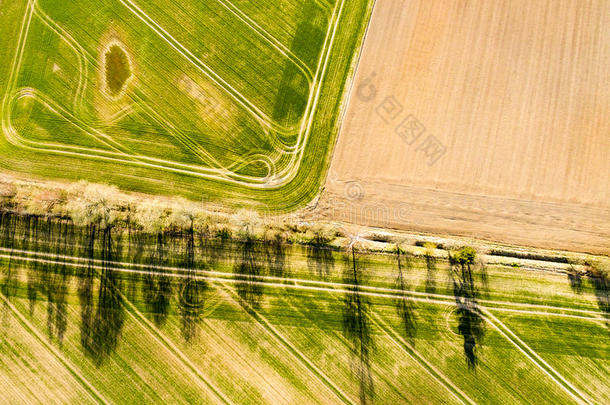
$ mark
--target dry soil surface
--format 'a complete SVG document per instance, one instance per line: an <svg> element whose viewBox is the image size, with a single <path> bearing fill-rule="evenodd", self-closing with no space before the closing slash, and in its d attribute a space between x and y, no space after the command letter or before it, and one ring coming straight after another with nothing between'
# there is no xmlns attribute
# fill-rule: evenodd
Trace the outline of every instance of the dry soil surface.
<svg viewBox="0 0 610 405"><path fill-rule="evenodd" d="M508 243L610 254L610 0L377 0L326 184L317 212L326 217L367 225L475 237Z"/></svg>

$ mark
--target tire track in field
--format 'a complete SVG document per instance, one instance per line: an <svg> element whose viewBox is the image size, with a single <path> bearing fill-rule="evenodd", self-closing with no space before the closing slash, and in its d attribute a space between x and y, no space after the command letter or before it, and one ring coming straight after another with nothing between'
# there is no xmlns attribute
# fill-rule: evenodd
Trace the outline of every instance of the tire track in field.
<svg viewBox="0 0 610 405"><path fill-rule="evenodd" d="M296 311L306 316L307 316L304 311L296 307L293 303L286 299L282 301L286 302L294 311ZM337 337L338 341L339 340L345 344L348 345L345 338L334 331L331 332ZM446 388L454 395L450 387L448 387L444 384L442 380L437 379L438 378L432 373L433 378L435 378L442 385ZM424 364L421 364L425 370L429 372L427 365L429 364L421 355ZM407 352L408 355L418 363L421 362L411 354ZM393 338L384 330L384 333L396 344ZM322 329L311 320L309 321L319 329ZM395 387L392 383L392 386L397 392L401 392ZM441 377L445 377L439 371L438 373ZM399 345L399 348L404 351L406 350ZM453 384L447 379L448 383L453 386ZM430 364L430 367L435 370L433 366ZM384 379L386 383L391 384L385 379ZM330 294L332 298L336 298L331 294ZM464 402L458 398L463 404ZM455 388L459 391L459 388ZM371 318L374 322L376 321ZM382 330L384 328L379 328Z"/></svg>
<svg viewBox="0 0 610 405"><path fill-rule="evenodd" d="M276 188L289 181L296 175L303 157L304 146L309 135L313 120L314 113L321 93L322 82L330 57L332 47L345 1L342 0L341 6L336 5L321 53L316 73L317 83L317 90L311 93L308 99L305 117L309 115L309 119L302 120L301 129L298 134L297 143L285 151L291 158L285 169L271 178L255 179L249 178L245 181L245 176L241 176L231 172L204 168L198 168L199 172L143 162L137 159L145 159L151 161L163 162L162 160L143 157L133 157L136 161L111 158L104 156L98 156L60 150L46 150L49 152L82 157L83 156L99 160L108 160L122 163L139 164L147 167L224 181L229 181L244 186L254 188ZM16 79L16 73L22 60L26 42L27 32L29 28L36 1L32 0L29 4L29 11L25 13L20 35L19 50L15 56L13 67L10 74L13 84ZM146 20L147 14L141 15L128 6L126 1L133 5L132 0L119 0L171 46L185 57L185 55L149 22ZM15 133L14 129L10 125L10 109L6 108L10 91L14 90L14 85L9 87L4 100L4 114L2 125L6 133ZM292 133L292 129L288 130L284 128L274 128L279 133ZM175 162L167 162L173 165L180 165ZM320 65L324 60L324 67ZM221 81L224 80L218 76Z"/></svg>
<svg viewBox="0 0 610 405"><path fill-rule="evenodd" d="M423 368L439 383L451 393L457 400L463 404L469 404L473 405L477 403L469 397L447 377L422 355L411 345L407 342L373 310L371 310L370 318L392 341L396 345Z"/></svg>
<svg viewBox="0 0 610 405"><path fill-rule="evenodd" d="M313 73L305 63L295 54L291 50L263 28L259 25L256 22L229 0L215 0L228 10L253 31L263 38L266 42L291 61L306 77L311 88L313 80Z"/></svg>
<svg viewBox="0 0 610 405"><path fill-rule="evenodd" d="M447 377L422 355L411 345L407 342L390 327L385 322L375 311L371 309L369 314L366 315L390 340L417 363L462 404L467 404L474 405L477 403L469 397ZM359 284L357 292L352 289L346 290L354 294L362 294L361 287ZM339 300L334 294L328 294L331 298ZM288 301L289 305L294 306Z"/></svg>
<svg viewBox="0 0 610 405"><path fill-rule="evenodd" d="M277 124L259 108L244 95L232 86L212 69L175 38L154 20L136 4L131 0L117 0L122 4L133 14L141 20L161 38L165 42L206 76L218 86L222 88L238 102L243 107L263 121L271 128L279 132L285 132L292 133L294 129L285 127Z"/></svg>
<svg viewBox="0 0 610 405"><path fill-rule="evenodd" d="M3 302L5 306L9 308L14 315L26 330L32 335L52 354L83 387L92 399L96 402L103 404L111 404L78 370L76 366L75 366L53 346L48 341L45 337L40 334L37 330L6 297L3 293L0 292L0 298Z"/></svg>
<svg viewBox="0 0 610 405"><path fill-rule="evenodd" d="M83 58L81 70L81 77L82 75L82 69L86 69L87 58L91 59L90 55L50 17L38 5L37 0L32 0L29 5L29 12L24 14L24 20L21 27L21 34L20 50L16 56L11 74L12 87L14 91L14 82L16 79L16 73L23 57L27 35L32 19L33 14L37 16L50 28L72 48L75 53ZM10 124L10 108L7 107L12 100L9 96L11 91L10 87L5 96L4 103L4 116L2 124L6 134L12 134L17 138L12 141L24 147L28 147L21 143L28 140L18 141L21 139ZM197 174L201 176L215 178L219 180L231 180L231 173L223 169L215 169L199 168L199 170L207 171L211 172L215 171L220 173L224 170L224 176L212 176L201 173L196 173L186 170L172 169L178 172L192 175ZM189 165L181 165L175 162L168 161L140 156L130 153L119 151L118 155L125 156L137 162L141 159L165 163L171 165L175 165L187 167L194 169L196 168ZM98 156L87 154L80 154L63 150L45 149L49 152L71 155L84 156L95 159L113 160L121 162L123 160L109 158L106 156ZM88 130L85 130L77 123L78 119L69 114L68 115L73 118L69 119L65 116L63 118L87 133L97 138L96 133L99 133L108 139L108 136L87 125ZM68 146L61 147L77 150L100 153L106 153L103 151L93 150L82 147ZM143 164L146 166L167 170L172 170L164 166L149 164ZM84 87L81 86L81 101L84 96ZM246 178L252 181L258 180L254 178ZM126 163L135 163L131 160L127 160ZM51 112L57 109L50 108ZM213 161L213 157L207 156ZM244 184L250 184L246 182L240 182ZM185 141L189 148L189 143ZM193 152L198 155L197 151ZM112 142L117 143L113 139Z"/></svg>
<svg viewBox="0 0 610 405"><path fill-rule="evenodd" d="M547 375L557 385L573 398L577 403L584 404L593 405L594 402L590 400L587 396L575 387L541 357L523 341L502 322L487 310L485 308L481 308L485 320L504 337L511 343L527 358L537 367Z"/></svg>
<svg viewBox="0 0 610 405"><path fill-rule="evenodd" d="M131 157L134 156L122 150L124 147L109 136L100 131L95 130L83 121L77 118L49 97L35 89L26 87L21 89L15 93L15 102L22 98L29 97L39 102L50 111L56 114L66 121L77 127L80 130L90 135L99 142L105 145L121 156ZM26 143L38 144L38 142L34 142L24 139L23 141ZM78 148L87 150L87 148L76 147ZM48 144L57 147L58 145Z"/></svg>
<svg viewBox="0 0 610 405"><path fill-rule="evenodd" d="M34 5L34 13L50 28L71 47L73 51L77 54L79 61L79 71L80 75L79 82L79 88L76 95L75 106L78 98L82 104L86 87L86 80L83 79L88 75L87 70L87 62L94 64L92 56L71 36L44 11L35 0ZM202 148L189 137L164 120L148 103L141 99L132 97L133 101L148 108L147 114L170 133L174 138L178 139L181 143L204 163L222 170L226 170L216 159ZM93 136L94 133L98 133L114 142L122 148L125 148L113 139L92 127L87 125L88 130L80 129ZM126 155L137 160L143 157L140 157L130 151ZM74 124L78 119L74 116L71 120L64 116L64 119ZM166 161L170 164L175 162ZM84 148L82 150L92 151Z"/></svg>
<svg viewBox="0 0 610 405"><path fill-rule="evenodd" d="M588 398L548 364L524 342L515 335L512 331L485 308L481 307L485 315L485 320L489 323L503 336L508 340L522 353L574 399L580 403L593 404ZM233 299L243 304L248 314L258 322L274 337L287 348L312 371L320 372L313 363L294 347L261 315L239 297ZM287 284L256 282L249 282L266 286L303 289L317 291L348 293L355 293L349 290L315 287L298 286ZM236 295L224 284L228 282L242 282L238 280L230 280L219 278L200 276L194 276L195 279L201 279L221 284L226 293ZM419 356L418 360L434 377L443 379L443 377L427 360L417 353L413 352L415 356ZM454 385L449 380L445 380L445 386L449 386L452 392L470 403L474 403ZM28 261L38 261L46 263L56 263L49 260L15 256L11 258ZM358 292L363 295L392 298L398 298L398 295L394 296L385 294L368 293L360 291ZM130 271L126 269L107 268L111 270L140 274L150 274L150 271ZM316 375L332 387L336 387L329 378L322 374ZM167 339L151 324L149 332L156 331L161 338ZM167 276L187 278L186 275L159 273ZM87 267L76 263L64 263L74 267ZM142 317L138 310L123 296L126 302ZM386 328L381 325L386 334L391 336ZM447 301L436 301L446 306ZM9 258L9 255L0 255L0 258ZM344 394L338 396L342 399L347 398ZM416 300L415 301L431 302L431 300ZM174 349L184 356L175 345ZM170 341L165 340L166 344L172 345ZM92 266L94 267L101 268L101 266ZM190 361L184 357L187 362Z"/></svg>
<svg viewBox="0 0 610 405"><path fill-rule="evenodd" d="M585 320L605 322L604 313L598 311L505 301L479 300L479 303L485 303L498 306L511 306L517 308L534 308L557 311L557 312L540 311L482 306L491 310L529 314L558 316ZM350 291L350 285L345 283L265 276L253 276L248 277L261 281L250 282L263 286L282 287L304 290L345 293ZM455 300L454 296L396 289L361 285L360 294L374 297L395 299L401 298L403 293L409 296L413 301L441 305L454 304ZM177 267L167 266L151 266L133 263L110 261L110 265L145 269L147 270L131 270L119 267L111 267L110 270L127 273L140 274L150 274L149 269L164 270L164 273L152 273L156 274L164 274L176 278L183 278L184 274L178 274L188 270ZM58 255L54 253L48 253L14 249L13 253L21 253L20 260L32 261L44 263L55 263L53 260L27 256L35 256L66 260L85 263L88 259L72 256ZM236 283L242 282L238 273L203 270L193 270L196 274L195 278L203 280ZM67 265L84 268L86 264L67 263ZM562 312L572 312L590 316L582 316L565 314ZM10 252L8 248L0 247L0 252ZM102 260L96 259L92 262L101 264ZM0 254L0 258L7 258L10 256ZM101 270L102 266L95 266Z"/></svg>
<svg viewBox="0 0 610 405"><path fill-rule="evenodd" d="M113 286L116 292L120 295L128 310L129 315L144 329L148 331L151 336L161 345L165 347L170 354L185 367L191 376L203 383L203 387L207 390L211 391L220 403L229 404L234 404L231 400L223 394L221 390L215 386L212 382L207 379L194 363L169 339L153 324L134 306L120 290Z"/></svg>
<svg viewBox="0 0 610 405"><path fill-rule="evenodd" d="M87 58L92 58L83 47L67 32L48 15L39 5L38 0L34 0L33 13L39 17L41 21L57 34L62 39L63 39L76 55L79 63L79 76L77 89L74 102L74 107L75 111L79 111L82 109L87 83L86 79L88 76Z"/></svg>
<svg viewBox="0 0 610 405"><path fill-rule="evenodd" d="M291 354L317 377L322 382L344 403L356 405L336 384L306 356L285 337L263 316L244 300L221 281L215 281L221 286L220 288L224 291L226 295L243 308L246 313L259 324L262 326L265 331L287 349Z"/></svg>

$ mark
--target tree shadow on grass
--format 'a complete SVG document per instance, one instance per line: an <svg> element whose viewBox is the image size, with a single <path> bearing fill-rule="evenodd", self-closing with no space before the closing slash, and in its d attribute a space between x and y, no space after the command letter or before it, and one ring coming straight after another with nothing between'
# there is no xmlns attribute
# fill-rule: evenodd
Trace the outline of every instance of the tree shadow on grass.
<svg viewBox="0 0 610 405"><path fill-rule="evenodd" d="M485 333L485 323L478 305L477 299L479 295L479 291L474 282L473 271L476 264L475 260L476 254L474 250L470 248L464 248L453 254L449 253L454 296L457 306L456 313L458 320L458 332L463 338L463 347L464 353L469 369L475 370L478 362L477 352Z"/></svg>
<svg viewBox="0 0 610 405"><path fill-rule="evenodd" d="M87 227L85 231L85 256L88 260L88 266L79 283L79 298L81 306L81 345L84 352L99 368L116 350L124 323L125 317L123 301L121 290L121 280L117 272L111 269L111 263L120 257L121 247L120 236L113 237L113 228L109 226L101 228L94 224ZM101 251L100 257L102 262L98 284L96 270L94 263L96 239L97 235L100 237Z"/></svg>
<svg viewBox="0 0 610 405"><path fill-rule="evenodd" d="M307 246L307 262L309 270L316 272L319 277L325 278L329 276L334 268L335 262L332 249L328 245L329 240L320 235L315 235L314 237Z"/></svg>
<svg viewBox="0 0 610 405"><path fill-rule="evenodd" d="M197 336L197 332L201 321L207 286L206 282L197 278L196 273L197 263L195 253L195 240L192 220L191 225L189 229L183 237L183 252L180 264L180 267L185 269L187 277L181 278L180 284L179 303L183 338L188 342L194 341Z"/></svg>
<svg viewBox="0 0 610 405"><path fill-rule="evenodd" d="M170 277L165 274L168 263L168 244L167 240L168 236L165 232L159 231L155 236L155 241L153 247L150 251L146 260L147 264L147 271L143 278L142 291L147 310L152 315L152 319L156 326L163 326L167 319L171 300L172 288Z"/></svg>
<svg viewBox="0 0 610 405"><path fill-rule="evenodd" d="M405 280L403 272L408 272L412 269L411 257L403 252L398 246L396 249L397 271L396 288L400 291L399 296L395 301L397 313L401 320L405 333L405 335L411 344L414 344L414 340L417 328L413 301L410 298L407 293L410 288L407 280Z"/></svg>
<svg viewBox="0 0 610 405"><path fill-rule="evenodd" d="M237 291L240 298L248 304L251 308L256 310L260 307L264 291L261 281L258 277L263 275L263 267L260 262L263 257L260 251L260 248L252 234L246 233L244 239L239 246L240 254L234 266L235 277L237 281Z"/></svg>
<svg viewBox="0 0 610 405"><path fill-rule="evenodd" d="M369 302L366 296L362 295L360 290L361 274L362 270L359 266L358 259L354 247L346 258L346 264L344 272L344 283L349 285L348 290L344 297L343 322L343 331L346 338L351 344L351 350L353 357L352 369L358 377L360 385L360 400L361 404L366 404L369 400L372 402L375 395L374 386L371 370L371 353L374 348L374 342L372 338L370 324L370 313Z"/></svg>
<svg viewBox="0 0 610 405"><path fill-rule="evenodd" d="M588 267L587 274L589 280L594 290L599 309L605 314L606 324L610 328L610 272L607 268L603 268L599 265L592 265L585 263Z"/></svg>

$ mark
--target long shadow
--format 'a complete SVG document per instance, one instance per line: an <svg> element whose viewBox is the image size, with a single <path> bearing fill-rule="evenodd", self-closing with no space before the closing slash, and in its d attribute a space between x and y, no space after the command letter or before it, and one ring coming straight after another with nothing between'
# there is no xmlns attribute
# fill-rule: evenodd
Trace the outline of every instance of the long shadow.
<svg viewBox="0 0 610 405"><path fill-rule="evenodd" d="M315 271L319 277L328 277L334 268L335 262L332 249L328 245L329 240L320 235L316 235L307 246L307 263L310 271Z"/></svg>
<svg viewBox="0 0 610 405"><path fill-rule="evenodd" d="M89 225L85 232L85 257L89 259L87 268L84 275L80 280L79 291L79 297L81 305L81 345L85 354L99 367L116 351L125 318L125 313L122 298L122 283L117 272L110 270L110 263L120 257L121 253L120 234L115 240L110 225L100 229L95 225ZM102 267L99 278L99 285L96 289L96 273L93 261L95 257L95 240L98 235L101 239L101 253ZM97 300L93 300L96 292Z"/></svg>
<svg viewBox="0 0 610 405"><path fill-rule="evenodd" d="M590 282L593 287L599 308L605 314L606 320L606 325L610 327L610 272L606 269L598 268L600 267L589 266L589 270L586 273Z"/></svg>
<svg viewBox="0 0 610 405"><path fill-rule="evenodd" d="M437 269L436 262L436 257L430 252L426 252L425 255L426 268L427 270L426 274L425 291L432 294L436 292L437 285L436 278Z"/></svg>
<svg viewBox="0 0 610 405"><path fill-rule="evenodd" d="M146 249L150 247L150 235L144 232L139 231L133 227L131 220L128 221L127 238L126 261L133 264L143 265L147 265L148 256L146 253ZM141 281L143 284L144 275L137 274L133 274L126 278L125 293L128 300L132 302L136 301L138 298L138 288L142 288Z"/></svg>
<svg viewBox="0 0 610 405"><path fill-rule="evenodd" d="M371 335L370 320L369 315L370 311L368 299L360 293L361 272L355 250L352 246L351 255L346 256L346 264L344 272L344 283L349 285L348 290L350 291L344 296L343 319L343 331L346 338L351 344L351 349L353 357L352 370L355 370L360 383L360 400L361 404L366 404L369 400L372 402L375 396L374 385L371 372L371 353L374 348L374 342Z"/></svg>
<svg viewBox="0 0 610 405"><path fill-rule="evenodd" d="M164 274L166 270L162 269L168 264L168 244L167 239L168 235L164 232L160 231L155 235L155 242L146 259L147 267L147 273L143 276L142 291L147 310L152 316L153 322L158 326L163 326L167 319L172 293L172 287L170 277Z"/></svg>
<svg viewBox="0 0 610 405"><path fill-rule="evenodd" d="M38 261L33 261L27 267L26 281L27 283L27 292L30 316L34 315L35 308L38 298L38 293L43 287L40 268L41 266ZM42 249L41 244L41 238L43 238L42 244L44 245L48 242L46 236L49 234L42 229L45 223L37 216L32 219L31 224L32 250L39 253Z"/></svg>
<svg viewBox="0 0 610 405"><path fill-rule="evenodd" d="M264 291L264 289L257 276L263 275L263 267L260 263L263 256L254 238L251 234L247 233L244 239L240 244L240 256L238 257L233 270L236 274L236 279L240 281L237 284L237 291L239 296L254 309L258 309L260 307Z"/></svg>
<svg viewBox="0 0 610 405"><path fill-rule="evenodd" d="M191 221L191 226L183 237L183 251L180 266L186 269L187 276L180 281L179 306L181 318L182 332L184 339L188 342L192 342L197 336L198 326L202 319L202 314L206 289L207 285L205 281L196 279L195 276L196 263L195 256L195 242L193 225Z"/></svg>
<svg viewBox="0 0 610 405"><path fill-rule="evenodd" d="M57 226L56 232L52 233L53 237L53 250L56 255L65 257L50 265L45 266L45 285L47 300L47 330L51 338L56 338L60 345L63 343L63 339L67 328L67 307L66 298L68 291L69 273L65 256L72 254L74 235L74 227L71 221L61 221L56 224L48 224L52 227Z"/></svg>
<svg viewBox="0 0 610 405"><path fill-rule="evenodd" d="M575 269L571 264L567 272L568 281L573 292L580 295L583 291L583 280L582 275L579 271Z"/></svg>
<svg viewBox="0 0 610 405"><path fill-rule="evenodd" d="M417 327L413 302L406 293L410 288L409 284L404 278L403 270L407 272L412 268L411 259L409 255L402 252L400 248L396 247L397 274L396 283L396 287L400 292L399 296L395 301L397 313L402 322L406 337L413 346Z"/></svg>
<svg viewBox="0 0 610 405"><path fill-rule="evenodd" d="M216 267L220 258L225 252L225 248L226 238L218 237L211 232L210 228L206 225L198 234L199 244L199 249L202 260L207 267L212 268Z"/></svg>
<svg viewBox="0 0 610 405"><path fill-rule="evenodd" d="M265 242L265 253L269 274L276 277L283 277L287 276L286 271L286 246L282 237L278 234L272 239Z"/></svg>
<svg viewBox="0 0 610 405"><path fill-rule="evenodd" d="M306 108L308 97L308 83L304 75L290 59L287 58L283 68L282 77L275 100L272 115L272 119L279 124L284 125L295 122L302 116ZM324 38L325 32L315 25L314 21L317 17L315 8L311 7L302 7L295 33L290 48L296 55L303 56L308 60L315 64L321 49Z"/></svg>
<svg viewBox="0 0 610 405"><path fill-rule="evenodd" d="M17 288L17 270L18 264L13 257L13 249L18 248L17 243L17 236L23 236L18 234L19 217L9 212L3 212L0 216L0 225L2 229L2 233L3 247L9 249L9 257L6 265L4 268L4 276L0 285L0 289L5 297L10 300L16 294Z"/></svg>
<svg viewBox="0 0 610 405"><path fill-rule="evenodd" d="M474 251L468 248L464 248L454 255L449 254L454 295L457 307L456 312L458 320L458 332L463 338L463 347L465 356L469 369L475 370L478 362L477 352L485 333L484 322L481 312L478 306L477 299L479 292L474 282L473 275L473 268L475 265L475 260Z"/></svg>

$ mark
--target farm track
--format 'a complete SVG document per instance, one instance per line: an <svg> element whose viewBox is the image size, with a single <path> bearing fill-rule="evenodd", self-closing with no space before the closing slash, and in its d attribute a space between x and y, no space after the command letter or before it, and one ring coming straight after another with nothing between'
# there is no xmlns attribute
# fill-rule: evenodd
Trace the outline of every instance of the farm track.
<svg viewBox="0 0 610 405"><path fill-rule="evenodd" d="M483 319L493 327L537 367L549 377L554 383L560 387L577 402L581 404L587 404L591 405L595 403L579 390L549 364L524 342L509 328L485 308L481 308L484 315Z"/></svg>
<svg viewBox="0 0 610 405"><path fill-rule="evenodd" d="M345 0L340 3L336 5L330 22L314 79L315 85L310 91L305 114L302 120L296 144L289 146L281 142L275 146L282 148L279 156L286 155L290 156L290 161L286 163L286 167L277 173L274 165L270 165L267 160L262 161L270 170L264 178L241 175L222 167L212 156L196 149L188 139L174 132L174 136L212 167L196 167L144 156L135 156L120 153L118 156L128 156L127 160L109 157L99 151L95 155L72 152L55 148L45 150L48 152L73 156L85 156L90 159L105 160L121 163L141 165L146 167L223 181L227 181L253 188L276 188L290 181L296 175L303 157L304 147L308 139L326 71ZM31 0L28 4L28 10L25 14L21 29L19 46L10 75L9 90L5 95L2 122L3 128L13 143L19 145L24 143L16 139L17 133L10 124L11 89L15 88L16 75L22 60L28 31L33 15L37 16L70 46L78 57L81 71L75 102L81 107L87 81L83 77L87 71L87 59L92 59L72 37L60 27L41 9L36 0ZM201 70L206 68L203 63L131 1L127 0L120 0L124 5L184 58ZM256 114L257 107L247 111L266 125L280 133L292 130L274 127L264 115ZM206 74L217 79L224 90L238 99L244 95L223 84L224 80L214 72L210 71ZM261 160L257 158L251 161L235 162L238 168ZM72 150L90 151L86 148L71 147ZM167 129L171 128L171 124L161 123ZM96 133L95 129L90 128L89 133ZM279 139L274 135L273 139L278 143ZM125 115L119 114L118 119ZM257 26L251 26L255 31ZM266 36L261 31L259 35ZM140 105L143 100L138 100Z"/></svg>
<svg viewBox="0 0 610 405"><path fill-rule="evenodd" d="M41 343L43 347L55 357L75 379L77 381L82 385L93 401L102 404L110 404L111 402L106 399L78 370L73 364L54 347L50 344L46 338L40 334L37 330L6 297L3 293L0 292L0 298L5 306L9 308L20 324L33 336Z"/></svg>
<svg viewBox="0 0 610 405"><path fill-rule="evenodd" d="M505 301L479 299L481 307L491 310L526 314L531 315L543 315L570 318L598 322L605 322L606 318L603 312L584 309ZM279 288L288 288L298 290L341 293L351 293L351 285L343 283L291 278L285 278L269 276L247 276L257 281L248 281L257 285ZM451 295L438 294L381 287L361 285L358 290L360 294L372 297L394 299L401 298L403 293L408 295L412 301L440 305L455 304L455 297ZM59 259L64 260L71 260L66 265L77 268L83 268L87 266L86 259L74 256L67 256L14 249L12 255L0 254L0 258L43 263L57 264ZM165 275L175 278L187 278L186 269L168 266L155 266L112 261L107 264L118 267L108 267L109 270L125 273L140 274ZM230 272L224 272L204 270L188 270L195 273L194 278L214 282L240 283L245 281L240 279L243 275ZM93 267L101 269L102 260L96 259L93 263L98 263ZM10 248L0 248L0 252L10 252ZM154 273L149 269L161 270ZM128 269L137 268L142 270Z"/></svg>
<svg viewBox="0 0 610 405"><path fill-rule="evenodd" d="M297 348L284 336L262 315L240 297L233 291L226 286L223 281L213 280L221 285L224 292L243 308L246 313L256 322L261 325L265 331L284 347L303 365L324 384L344 403L355 405L343 391L321 370L304 354Z"/></svg>
<svg viewBox="0 0 610 405"><path fill-rule="evenodd" d="M404 352L417 363L440 384L461 403L476 404L441 372L433 365L428 361L410 345L390 328L383 321L373 310L373 315L367 315L379 328L400 350ZM293 310L305 315L303 311L297 308L288 300L284 300ZM333 332L344 344L347 344L344 337L340 336ZM335 294L327 293L331 298L341 300ZM319 325L314 325L319 329Z"/></svg>

